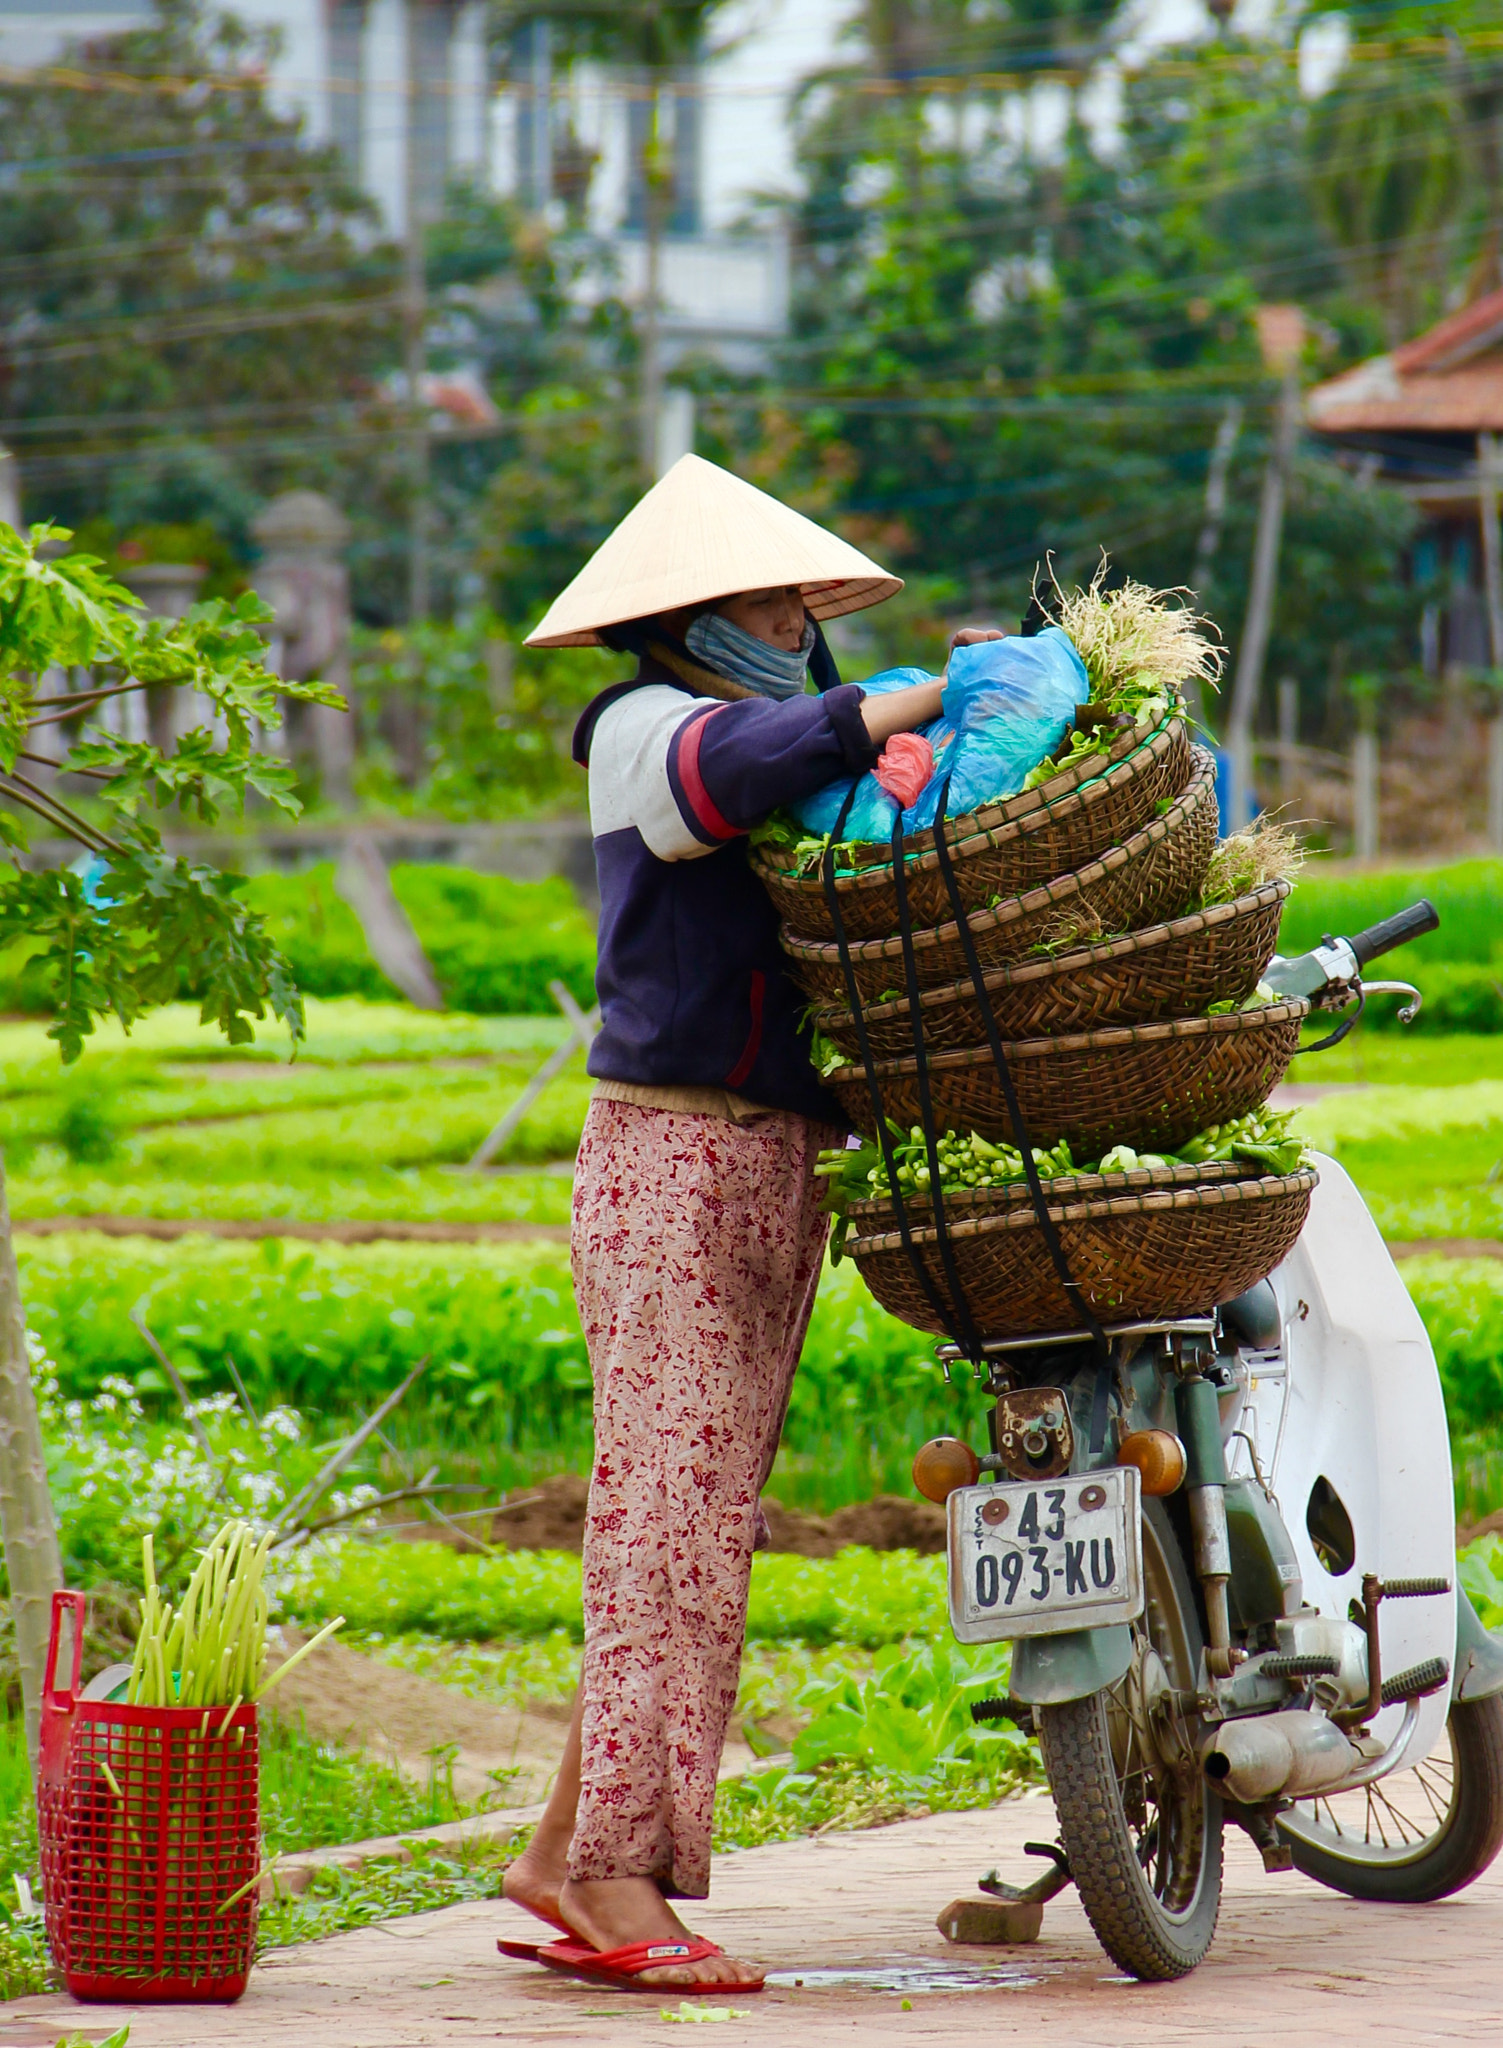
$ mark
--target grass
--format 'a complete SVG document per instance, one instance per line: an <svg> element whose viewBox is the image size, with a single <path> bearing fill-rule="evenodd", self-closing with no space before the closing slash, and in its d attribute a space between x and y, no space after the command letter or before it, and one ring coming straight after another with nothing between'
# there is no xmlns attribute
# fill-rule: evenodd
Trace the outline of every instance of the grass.
<svg viewBox="0 0 1503 2048"><path fill-rule="evenodd" d="M499 1638L581 1639L580 1560L566 1553L518 1551L487 1557L461 1554L437 1543L376 1546L347 1545L290 1568L281 1591L282 1612L301 1622L315 1623L341 1612L354 1633L385 1638L413 1633L455 1642L486 1642ZM870 1650L917 1636L939 1635L945 1627L944 1559L850 1548L825 1561L765 1554L755 1558L746 1632L751 1643L844 1644Z"/></svg>
<svg viewBox="0 0 1503 2048"><path fill-rule="evenodd" d="M267 1720L261 1730L261 1804L263 1833L268 1857L422 1829L463 1818L478 1808L457 1798L452 1786L452 1758L438 1750L427 1784L422 1786L389 1766L339 1746L311 1738L301 1727Z"/></svg>
<svg viewBox="0 0 1503 2048"><path fill-rule="evenodd" d="M1338 1158L1356 1180L1383 1234L1390 1240L1503 1237L1503 1089L1498 1060L1470 1057L1471 1041L1428 1041L1442 1057L1426 1060L1419 1045L1408 1047L1406 1061L1384 1060L1369 1041L1360 1058L1331 1071L1331 1078L1368 1083L1358 1092L1332 1094L1300 1110L1299 1125L1315 1145Z"/></svg>
<svg viewBox="0 0 1503 2048"><path fill-rule="evenodd" d="M98 1239L66 1234L17 1240L30 1322L57 1365L65 1394L86 1398L115 1374L155 1401L168 1394L163 1378L130 1316L137 1303L195 1391L233 1389L224 1359L231 1355L256 1401L289 1400L311 1414L343 1414L392 1387L426 1354L432 1361L423 1383L388 1431L398 1449L439 1452L447 1478L508 1488L546 1471L588 1465L591 1385L563 1246L532 1241L475 1245L384 1242L358 1246L214 1240L112 1240L102 1263ZM848 1264L827 1275L816 1309L772 1490L792 1504L827 1509L905 1486L913 1444L961 1422L977 1405L969 1381L946 1386L927 1340L880 1311Z"/></svg>
<svg viewBox="0 0 1503 2048"><path fill-rule="evenodd" d="M1338 867L1314 855L1298 882L1283 914L1279 949L1288 956L1318 944L1325 932L1349 935L1374 924L1423 897L1433 902L1442 919L1438 930L1383 958L1382 969L1404 978L1408 969L1439 961L1488 963L1503 953L1496 908L1503 892L1503 861L1480 859L1436 865L1373 870Z"/></svg>
<svg viewBox="0 0 1503 2048"><path fill-rule="evenodd" d="M293 1063L281 1032L266 1028L251 1047L227 1049L188 1006L173 1005L143 1021L128 1038L117 1026L100 1027L81 1068L68 1072L38 1023L0 1024L0 1140L6 1147L12 1208L19 1217L109 1213L167 1218L284 1218L289 1221L567 1222L568 1180L516 1167L573 1158L588 1093L578 1056L514 1134L502 1173L471 1176L456 1172L563 1034L558 1018L433 1015L395 1004L315 1000L308 1003L309 1038Z"/></svg>

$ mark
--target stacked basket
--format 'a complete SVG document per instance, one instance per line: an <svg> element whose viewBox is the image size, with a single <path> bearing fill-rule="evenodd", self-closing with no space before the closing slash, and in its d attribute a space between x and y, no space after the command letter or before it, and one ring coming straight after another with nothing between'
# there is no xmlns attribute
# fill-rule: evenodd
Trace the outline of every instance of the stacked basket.
<svg viewBox="0 0 1503 2048"><path fill-rule="evenodd" d="M812 1000L814 1028L850 1059L826 1077L857 1129L875 1139L882 1119L1018 1144L987 1025L989 1008L1033 1148L1067 1141L1076 1159L1094 1159L1115 1145L1169 1152L1209 1126L1245 1115L1265 1103L1294 1054L1305 1003L1287 1002L1209 1014L1251 996L1274 950L1287 881L1271 882L1232 902L1195 910L1216 841L1215 765L1177 717L1123 734L1112 749L1005 803L946 823L943 849L929 832L904 844L900 891L891 847L842 848L823 877L787 873L770 847L752 857L780 912L791 973ZM1271 1174L1237 1161L1046 1180L1042 1193L1079 1296L1104 1324L1205 1312L1271 1271L1294 1245L1308 1208L1314 1173ZM993 1339L1080 1327L1026 1184L945 1194L937 1218L927 1193L895 1205L889 1192L854 1204L847 1248L878 1300L911 1325L953 1336L967 1325ZM1095 943L1057 942L1070 929L1113 933Z"/></svg>

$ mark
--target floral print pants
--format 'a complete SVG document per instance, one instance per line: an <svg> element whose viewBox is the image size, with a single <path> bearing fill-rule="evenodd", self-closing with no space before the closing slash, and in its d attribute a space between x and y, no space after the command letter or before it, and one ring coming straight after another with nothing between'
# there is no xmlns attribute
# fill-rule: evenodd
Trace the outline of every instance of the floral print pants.
<svg viewBox="0 0 1503 2048"><path fill-rule="evenodd" d="M818 1281L826 1229L812 1172L819 1148L839 1140L833 1129L775 1112L747 1124L596 1098L587 1115L576 1174L572 1234L573 1278L594 1377L595 1456L583 1550L584 1619L582 1782L568 1872L576 1882L647 1875L671 1897L707 1895L713 1801L725 1730L737 1693L758 1497L771 1466Z"/></svg>

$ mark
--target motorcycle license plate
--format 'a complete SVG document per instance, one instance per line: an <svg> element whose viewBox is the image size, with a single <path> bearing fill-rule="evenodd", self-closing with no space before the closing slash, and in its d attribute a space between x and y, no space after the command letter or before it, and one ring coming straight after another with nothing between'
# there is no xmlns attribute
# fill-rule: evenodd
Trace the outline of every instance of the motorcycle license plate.
<svg viewBox="0 0 1503 2048"><path fill-rule="evenodd" d="M962 1488L950 1494L948 1504L949 1603L952 1628L959 1642L975 1643L1117 1623L1136 1618L1143 1605L1138 1471L1131 1467L1113 1467L1043 1482L1022 1481Z"/></svg>

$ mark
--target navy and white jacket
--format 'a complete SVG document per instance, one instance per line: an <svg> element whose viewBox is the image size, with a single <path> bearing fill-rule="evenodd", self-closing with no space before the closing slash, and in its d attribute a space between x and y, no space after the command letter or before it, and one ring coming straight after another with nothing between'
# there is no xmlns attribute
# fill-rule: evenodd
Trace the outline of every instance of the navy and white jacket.
<svg viewBox="0 0 1503 2048"><path fill-rule="evenodd" d="M863 692L853 684L777 702L759 696L723 701L701 697L649 657L635 678L605 691L585 710L574 735L574 758L589 769L589 801L601 898L597 987L603 1017L587 1065L596 1078L647 1085L723 1087L765 1107L841 1122L843 1115L811 1065L809 1031L799 1023L806 1000L786 975L773 905L748 863L745 834L778 806L802 798L837 776L865 772L878 758L859 711Z"/></svg>

